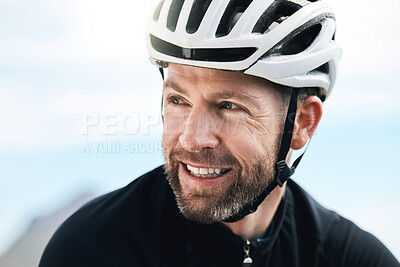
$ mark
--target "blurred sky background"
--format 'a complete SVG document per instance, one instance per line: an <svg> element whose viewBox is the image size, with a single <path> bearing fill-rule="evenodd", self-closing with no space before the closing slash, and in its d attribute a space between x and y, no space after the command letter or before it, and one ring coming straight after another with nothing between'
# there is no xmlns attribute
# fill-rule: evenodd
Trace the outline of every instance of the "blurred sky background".
<svg viewBox="0 0 400 267"><path fill-rule="evenodd" d="M162 82L157 69L148 62L145 41L145 23L154 1L117 0L113 1L96 0L0 0L0 256L25 231L34 218L47 215L62 207L83 193L101 194L125 185L138 176L162 163L160 105ZM398 172L399 156L400 107L399 28L398 15L400 0L387 0L384 4L377 0L327 0L335 11L338 23L337 40L344 48L338 81L331 96L325 104L325 114L305 157L296 172L294 179L308 190L322 204L353 220L361 227L375 234L400 259L400 181Z"/></svg>

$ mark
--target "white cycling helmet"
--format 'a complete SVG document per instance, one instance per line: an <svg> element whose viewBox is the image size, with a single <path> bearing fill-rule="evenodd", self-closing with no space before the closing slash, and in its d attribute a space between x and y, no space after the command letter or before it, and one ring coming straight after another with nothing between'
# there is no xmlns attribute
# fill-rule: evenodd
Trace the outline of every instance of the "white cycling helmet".
<svg viewBox="0 0 400 267"><path fill-rule="evenodd" d="M148 24L147 33L149 54L152 62L160 67L167 67L169 63L175 63L201 67L240 72L264 78L275 83L295 88L310 87L321 88L320 95L323 101L329 95L335 81L338 61L341 56L341 49L334 40L336 22L332 11L323 1L309 0L169 0L162 0L158 4Z"/></svg>

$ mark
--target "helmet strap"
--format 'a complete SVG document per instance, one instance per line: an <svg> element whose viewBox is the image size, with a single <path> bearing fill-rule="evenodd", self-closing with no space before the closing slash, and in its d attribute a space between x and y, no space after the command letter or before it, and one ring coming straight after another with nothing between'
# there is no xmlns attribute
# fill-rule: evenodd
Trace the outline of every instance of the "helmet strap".
<svg viewBox="0 0 400 267"><path fill-rule="evenodd" d="M164 82L165 79L164 74L164 69L160 67L159 70L160 73Z"/></svg>
<svg viewBox="0 0 400 267"><path fill-rule="evenodd" d="M275 176L273 181L255 198L248 204L243 207L240 212L222 221L225 222L234 222L238 221L242 219L246 216L256 211L258 207L270 193L272 190L278 186L282 187L283 185L290 177L294 172L305 152L308 146L307 146L305 150L294 162L290 168L285 161L290 148L292 137L297 108L298 89L292 89L292 92L289 105L287 114L283 133L281 141L280 151L278 157L277 163L275 165Z"/></svg>
<svg viewBox="0 0 400 267"><path fill-rule="evenodd" d="M164 99L162 94L161 99L161 114L162 122L164 122L164 111L163 113L164 108L163 103L164 105ZM160 73L162 78L163 82L165 81L164 70L164 69L160 67L159 70Z"/></svg>

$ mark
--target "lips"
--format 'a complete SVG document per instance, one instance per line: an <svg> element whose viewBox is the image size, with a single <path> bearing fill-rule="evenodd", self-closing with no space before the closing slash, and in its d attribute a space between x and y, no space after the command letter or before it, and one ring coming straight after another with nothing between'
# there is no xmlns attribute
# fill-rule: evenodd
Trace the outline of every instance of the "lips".
<svg viewBox="0 0 400 267"><path fill-rule="evenodd" d="M207 166L201 167L195 167L188 164L185 164L185 166L187 170L191 175L202 178L215 178L221 176L231 170L230 168L225 168L205 167Z"/></svg>

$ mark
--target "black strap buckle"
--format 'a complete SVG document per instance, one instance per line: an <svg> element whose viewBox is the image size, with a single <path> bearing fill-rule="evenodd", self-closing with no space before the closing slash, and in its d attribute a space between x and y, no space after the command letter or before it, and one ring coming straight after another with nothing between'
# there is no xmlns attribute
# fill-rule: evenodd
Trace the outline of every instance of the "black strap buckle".
<svg viewBox="0 0 400 267"><path fill-rule="evenodd" d="M276 170L275 181L281 188L285 182L289 179L292 174L293 176L294 170L296 168L289 168L289 167L284 160L278 161L275 165Z"/></svg>

